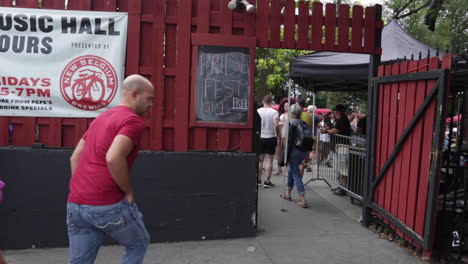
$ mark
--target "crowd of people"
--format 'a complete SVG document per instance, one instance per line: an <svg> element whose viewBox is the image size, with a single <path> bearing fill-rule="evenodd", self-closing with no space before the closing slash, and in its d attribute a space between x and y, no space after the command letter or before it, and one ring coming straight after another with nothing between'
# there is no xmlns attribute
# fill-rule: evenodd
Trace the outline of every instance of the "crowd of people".
<svg viewBox="0 0 468 264"><path fill-rule="evenodd" d="M315 114L315 106L310 105L306 109L303 99L285 98L281 99L278 106L278 110L273 109L273 98L267 95L262 99L263 106L257 110L261 122L260 137L257 150L259 157L258 174L258 185L267 188L276 187L271 181L273 166L276 156L277 166L276 176L281 174L287 166L287 190L280 196L284 199L292 201L291 192L295 185L299 195L297 203L300 207L307 207L304 185L302 179L305 169L310 169L313 159L319 164L331 167L332 154L339 140L335 135L341 135L339 143L349 143L349 139L352 135L363 137L366 132L366 115L356 110L348 111L343 104L336 105L333 111ZM309 128L313 136L314 143L312 147L305 149L297 143L302 135L304 126ZM339 183L345 186L347 178L341 177ZM344 190L338 188L335 193L341 195L345 194ZM262 183L262 176L265 177Z"/></svg>

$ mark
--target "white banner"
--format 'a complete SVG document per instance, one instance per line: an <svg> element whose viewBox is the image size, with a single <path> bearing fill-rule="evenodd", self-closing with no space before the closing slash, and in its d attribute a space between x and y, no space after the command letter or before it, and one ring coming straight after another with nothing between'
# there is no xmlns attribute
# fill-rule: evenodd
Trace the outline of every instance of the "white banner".
<svg viewBox="0 0 468 264"><path fill-rule="evenodd" d="M121 85L124 77L124 71L128 18L127 13L33 9L7 8L0 7L0 116L68 117L94 117L119 103Z"/></svg>

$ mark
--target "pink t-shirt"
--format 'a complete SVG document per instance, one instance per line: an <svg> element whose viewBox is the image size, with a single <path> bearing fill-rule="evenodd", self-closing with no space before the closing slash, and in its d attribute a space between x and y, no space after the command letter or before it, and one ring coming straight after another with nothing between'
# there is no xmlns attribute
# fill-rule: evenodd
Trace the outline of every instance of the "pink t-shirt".
<svg viewBox="0 0 468 264"><path fill-rule="evenodd" d="M127 158L129 170L130 170L138 153L141 136L145 126L142 118L137 115L129 108L125 106L117 106L99 115L92 123L84 135L85 145L76 169L72 176L70 183L70 192L67 200L72 203L87 205L107 205L117 203L123 199L124 193L113 179L107 166L106 158L106 154L115 136L120 135L128 136L134 142L134 147Z"/></svg>
<svg viewBox="0 0 468 264"><path fill-rule="evenodd" d="M2 190L5 185L5 183L4 182L0 180L0 202L4 201L3 200L3 194Z"/></svg>

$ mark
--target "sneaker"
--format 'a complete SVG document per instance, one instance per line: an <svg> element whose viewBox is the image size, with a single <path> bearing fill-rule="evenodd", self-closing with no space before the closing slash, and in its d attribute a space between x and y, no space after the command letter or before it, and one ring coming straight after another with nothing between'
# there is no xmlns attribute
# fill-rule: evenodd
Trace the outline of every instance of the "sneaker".
<svg viewBox="0 0 468 264"><path fill-rule="evenodd" d="M260 186L262 185L262 183L259 179L259 181L257 181L257 185Z"/></svg>
<svg viewBox="0 0 468 264"><path fill-rule="evenodd" d="M267 182L268 181L264 181L263 186L266 188L275 187L275 184L271 183L271 181Z"/></svg>
<svg viewBox="0 0 468 264"><path fill-rule="evenodd" d="M306 201L299 201L298 200L297 205L302 208L307 208L308 206Z"/></svg>
<svg viewBox="0 0 468 264"><path fill-rule="evenodd" d="M291 195L286 194L288 193L282 193L284 194L280 194L280 197L286 200L291 201L292 201L292 199Z"/></svg>

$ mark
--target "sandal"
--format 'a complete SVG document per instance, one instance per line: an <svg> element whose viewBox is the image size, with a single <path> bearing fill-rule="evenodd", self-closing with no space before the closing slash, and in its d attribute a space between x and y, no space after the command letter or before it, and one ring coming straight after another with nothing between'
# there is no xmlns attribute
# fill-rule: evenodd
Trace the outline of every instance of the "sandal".
<svg viewBox="0 0 468 264"><path fill-rule="evenodd" d="M298 200L297 205L302 208L307 208L308 206L306 201L299 201Z"/></svg>
<svg viewBox="0 0 468 264"><path fill-rule="evenodd" d="M291 201L292 201L292 199L291 195L286 194L288 193L282 193L284 194L280 194L280 197L286 200Z"/></svg>

